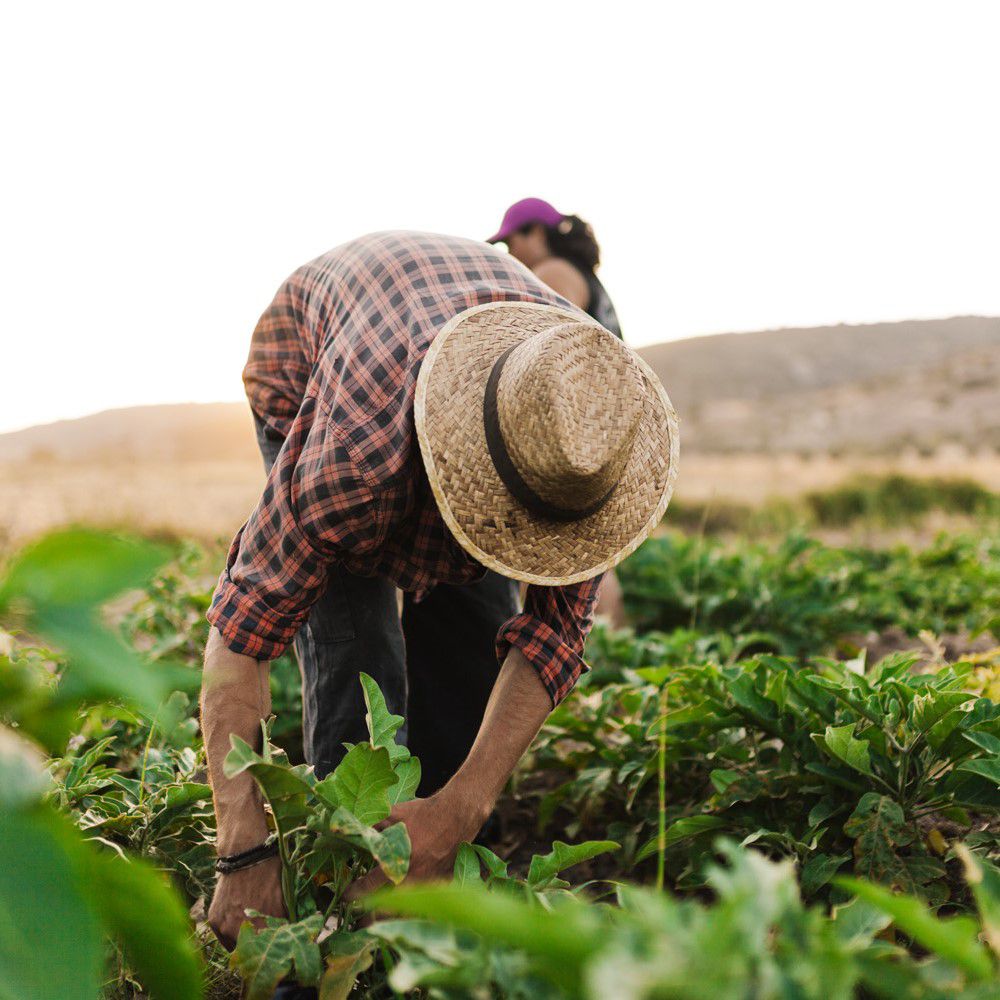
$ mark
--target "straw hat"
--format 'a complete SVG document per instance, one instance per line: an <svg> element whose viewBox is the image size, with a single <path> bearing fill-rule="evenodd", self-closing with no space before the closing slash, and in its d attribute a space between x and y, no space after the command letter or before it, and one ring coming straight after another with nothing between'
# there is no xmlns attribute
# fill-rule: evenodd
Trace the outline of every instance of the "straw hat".
<svg viewBox="0 0 1000 1000"><path fill-rule="evenodd" d="M639 357L605 329L581 314L537 303L490 303L458 313L435 337L422 364L416 386L415 421L424 465L441 515L459 544L479 562L509 578L547 586L579 582L609 569L635 550L659 522L669 502L678 466L677 418L659 379Z"/></svg>

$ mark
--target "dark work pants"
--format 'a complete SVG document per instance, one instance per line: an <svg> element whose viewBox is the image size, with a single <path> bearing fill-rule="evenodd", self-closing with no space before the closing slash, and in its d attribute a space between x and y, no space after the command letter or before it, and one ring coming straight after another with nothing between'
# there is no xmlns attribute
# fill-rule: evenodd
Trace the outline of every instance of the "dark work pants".
<svg viewBox="0 0 1000 1000"><path fill-rule="evenodd" d="M498 671L493 643L500 626L518 611L518 584L489 571L483 580L464 586L438 584L419 604L405 594L400 617L395 586L385 578L356 576L334 565L326 589L296 637L294 646L303 679L304 754L320 778L333 769L344 755L343 743L366 740L365 707L358 674L365 671L379 683L390 711L407 717L399 738L422 763L422 780L417 794L425 797L440 788L460 766L473 743ZM257 435L267 470L273 464L282 445L257 422Z"/></svg>

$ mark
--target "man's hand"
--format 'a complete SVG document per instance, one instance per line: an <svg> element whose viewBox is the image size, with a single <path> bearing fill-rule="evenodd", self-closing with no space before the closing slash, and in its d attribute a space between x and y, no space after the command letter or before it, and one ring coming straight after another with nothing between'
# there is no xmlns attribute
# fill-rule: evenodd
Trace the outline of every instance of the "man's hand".
<svg viewBox="0 0 1000 1000"><path fill-rule="evenodd" d="M407 880L422 881L451 877L458 848L463 842L473 840L484 820L448 797L447 789L429 797L401 803L394 807L389 817L376 827L381 830L398 822L404 822L412 845ZM389 881L378 867L353 884L346 893L348 900L355 900L375 890Z"/></svg>
<svg viewBox="0 0 1000 1000"><path fill-rule="evenodd" d="M247 909L257 910L264 915L282 917L287 916L283 899L281 884L281 863L279 858L271 858L264 862L249 868L219 877L208 913L208 924L227 951L234 948L240 926L250 919L246 914Z"/></svg>
<svg viewBox="0 0 1000 1000"><path fill-rule="evenodd" d="M411 842L411 857L407 881L446 878L451 874L457 849L463 841L472 841L489 815L512 772L551 710L551 701L536 672L517 649L510 649L489 700L479 732L465 762L444 788L428 798L399 804L382 826L399 821L405 822ZM386 883L385 876L377 869L350 887L347 897L353 900Z"/></svg>

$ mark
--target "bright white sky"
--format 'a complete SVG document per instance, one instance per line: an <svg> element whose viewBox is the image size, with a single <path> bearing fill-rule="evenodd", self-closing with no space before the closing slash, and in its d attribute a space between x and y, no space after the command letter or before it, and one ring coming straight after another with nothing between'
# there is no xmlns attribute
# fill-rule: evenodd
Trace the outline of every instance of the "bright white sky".
<svg viewBox="0 0 1000 1000"><path fill-rule="evenodd" d="M1000 312L999 4L991 2L793 2L442 3L142 3L126 2L7 4L0 23L0 85L5 96L0 266L2 303L0 430L136 403L242 398L240 372L253 324L281 280L301 263L350 237L381 228L420 228L482 237L492 231L507 204L530 193L590 219L605 250L604 276L633 345L720 331Z"/></svg>

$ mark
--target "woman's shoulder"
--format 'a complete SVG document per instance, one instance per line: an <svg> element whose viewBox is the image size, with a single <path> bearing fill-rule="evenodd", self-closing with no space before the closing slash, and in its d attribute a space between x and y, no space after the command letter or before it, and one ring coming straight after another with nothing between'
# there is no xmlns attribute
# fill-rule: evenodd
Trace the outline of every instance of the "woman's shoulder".
<svg viewBox="0 0 1000 1000"><path fill-rule="evenodd" d="M576 266L562 258L550 257L536 265L534 272L538 278L560 295L579 307L586 310L590 297L590 289L586 278Z"/></svg>

